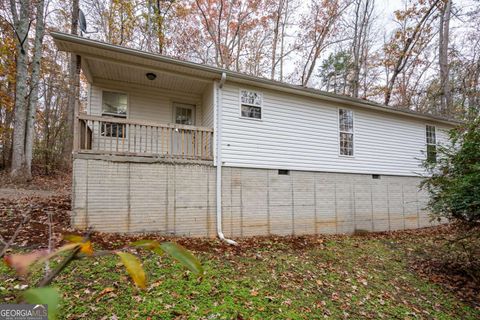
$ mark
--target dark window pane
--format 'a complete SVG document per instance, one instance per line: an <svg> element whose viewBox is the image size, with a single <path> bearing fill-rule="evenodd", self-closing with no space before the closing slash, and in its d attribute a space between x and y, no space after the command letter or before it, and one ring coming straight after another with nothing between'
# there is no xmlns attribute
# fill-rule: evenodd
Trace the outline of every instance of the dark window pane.
<svg viewBox="0 0 480 320"><path fill-rule="evenodd" d="M176 107L175 122L177 124L189 125L193 125L193 109L189 108Z"/></svg>
<svg viewBox="0 0 480 320"><path fill-rule="evenodd" d="M436 144L436 134L435 127L433 126L427 125L426 128L426 140L427 144Z"/></svg>
<svg viewBox="0 0 480 320"><path fill-rule="evenodd" d="M436 145L427 145L427 161L431 163L436 163L436 153L437 155L436 149Z"/></svg>
<svg viewBox="0 0 480 320"><path fill-rule="evenodd" d="M241 113L242 117L252 118L257 119L261 119L261 107L258 107L246 105L242 105L241 108Z"/></svg>
<svg viewBox="0 0 480 320"><path fill-rule="evenodd" d="M112 115L117 116L126 117L127 113L127 95L122 93L106 91L103 91L102 102L102 113L105 115Z"/></svg>
<svg viewBox="0 0 480 320"><path fill-rule="evenodd" d="M351 133L345 133L341 132L340 135L340 154L342 155L353 156L353 134Z"/></svg>
<svg viewBox="0 0 480 320"><path fill-rule="evenodd" d="M102 127L101 128L101 132L102 136L113 137L117 137L124 138L126 133L126 128L125 124L109 123L103 123Z"/></svg>
<svg viewBox="0 0 480 320"><path fill-rule="evenodd" d="M343 109L339 109L339 123L340 131L345 132L353 132L353 112L350 110Z"/></svg>

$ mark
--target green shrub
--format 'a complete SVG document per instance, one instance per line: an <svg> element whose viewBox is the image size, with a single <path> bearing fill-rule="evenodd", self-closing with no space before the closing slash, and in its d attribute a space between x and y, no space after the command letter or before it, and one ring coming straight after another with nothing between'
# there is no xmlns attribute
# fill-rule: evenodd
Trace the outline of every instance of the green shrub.
<svg viewBox="0 0 480 320"><path fill-rule="evenodd" d="M429 174L422 183L422 187L428 191L430 195L428 206L434 216L439 219L446 218L451 221L467 223L474 227L480 223L480 116L476 115L473 119L449 132L449 143L437 147L437 162L425 161L423 164Z"/></svg>

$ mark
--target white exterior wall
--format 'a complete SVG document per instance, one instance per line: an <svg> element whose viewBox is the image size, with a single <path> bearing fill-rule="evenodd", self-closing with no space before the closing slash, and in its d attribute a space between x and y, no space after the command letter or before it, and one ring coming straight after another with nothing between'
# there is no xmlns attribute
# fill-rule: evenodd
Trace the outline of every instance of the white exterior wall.
<svg viewBox="0 0 480 320"><path fill-rule="evenodd" d="M227 82L222 91L223 122L222 137L222 159L225 166L333 172L379 174L414 176L421 172L419 159L426 157L421 151L426 149L425 124L436 125L438 142L444 140L447 134L441 130L448 128L431 121L425 121L409 117L359 108L349 108L354 111L354 157L339 156L338 107L348 108L319 100L264 89L238 86ZM240 88L254 90L263 93L262 120L240 118L239 93Z"/></svg>
<svg viewBox="0 0 480 320"><path fill-rule="evenodd" d="M202 126L209 127L214 127L214 111L213 90L213 82L212 84L208 86L203 95L202 106Z"/></svg>
<svg viewBox="0 0 480 320"><path fill-rule="evenodd" d="M205 98L201 95L184 92L178 92L152 87L143 87L128 83L106 80L96 80L91 87L89 99L89 106L88 110L91 115L101 116L102 110L102 90L116 91L128 94L128 103L127 118L133 120L139 120L152 121L162 123L173 123L173 102L191 104L196 105L195 125L200 126L210 126L202 123L204 118L203 111L203 102L209 102L208 97ZM211 95L210 89L205 90L205 95Z"/></svg>

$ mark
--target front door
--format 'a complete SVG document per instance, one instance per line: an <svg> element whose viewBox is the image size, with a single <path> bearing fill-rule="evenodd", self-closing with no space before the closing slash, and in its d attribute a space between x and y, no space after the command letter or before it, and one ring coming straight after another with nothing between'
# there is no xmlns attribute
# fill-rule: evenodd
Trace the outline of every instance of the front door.
<svg viewBox="0 0 480 320"><path fill-rule="evenodd" d="M172 139L172 148L173 156L179 156L183 158L189 158L195 156L195 140L194 136L195 132L191 130L180 128L174 131ZM192 126L195 125L195 105L186 104L180 103L173 103L173 119L175 124L184 125L188 125Z"/></svg>

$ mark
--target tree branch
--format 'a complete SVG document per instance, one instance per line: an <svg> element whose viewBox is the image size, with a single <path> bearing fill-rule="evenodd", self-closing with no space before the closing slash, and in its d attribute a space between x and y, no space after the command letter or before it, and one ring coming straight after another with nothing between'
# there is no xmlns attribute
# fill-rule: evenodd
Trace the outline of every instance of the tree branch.
<svg viewBox="0 0 480 320"><path fill-rule="evenodd" d="M76 259L78 253L80 252L81 248L82 247L78 246L66 257L65 257L59 265L52 271L43 278L37 285L37 287L44 287L50 284L55 278L57 276L74 260ZM82 243L89 241L92 230L92 228L89 228L84 235Z"/></svg>

